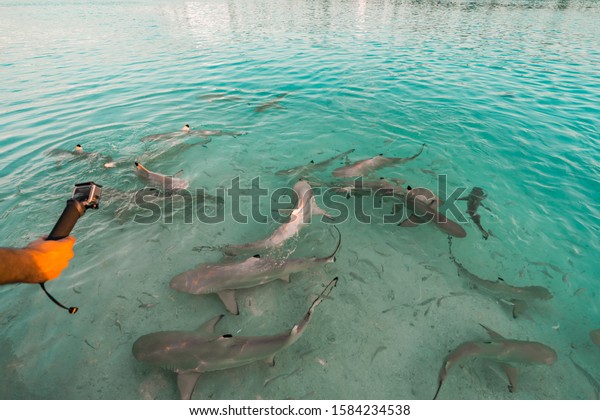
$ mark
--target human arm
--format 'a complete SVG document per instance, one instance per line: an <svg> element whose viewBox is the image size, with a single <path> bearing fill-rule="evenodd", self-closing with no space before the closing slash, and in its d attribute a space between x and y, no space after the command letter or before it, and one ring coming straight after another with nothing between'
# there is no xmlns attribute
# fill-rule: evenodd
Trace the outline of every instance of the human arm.
<svg viewBox="0 0 600 420"><path fill-rule="evenodd" d="M0 248L0 285L14 283L40 283L51 280L59 276L64 268L66 268L70 259L74 256L72 248L75 242L75 237L69 236L63 239L54 241L47 241L43 239L39 239L20 249L6 248Z"/></svg>

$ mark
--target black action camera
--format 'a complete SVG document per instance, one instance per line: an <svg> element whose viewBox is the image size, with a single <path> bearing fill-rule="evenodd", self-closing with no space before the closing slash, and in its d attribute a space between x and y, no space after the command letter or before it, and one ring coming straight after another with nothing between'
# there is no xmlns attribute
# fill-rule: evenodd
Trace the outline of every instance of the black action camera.
<svg viewBox="0 0 600 420"><path fill-rule="evenodd" d="M77 221L85 212L89 208L98 209L101 196L102 186L92 182L81 183L76 184L73 190L72 197L67 202L67 204L60 218L54 227L47 240L56 240L61 239L69 235Z"/></svg>
<svg viewBox="0 0 600 420"><path fill-rule="evenodd" d="M65 208L59 219L46 240L58 240L68 236L79 218L84 214L87 209L97 209L101 198L102 186L92 182L81 183L76 184L73 190L72 197L68 200ZM52 301L59 306L65 309L72 314L77 313L78 307L71 307L67 308L50 295L46 289L43 283L39 283L43 290Z"/></svg>
<svg viewBox="0 0 600 420"><path fill-rule="evenodd" d="M85 183L80 183L75 185L72 195L72 199L77 201L83 204L88 208L98 209L101 196L102 186L94 183L95 182L87 182Z"/></svg>

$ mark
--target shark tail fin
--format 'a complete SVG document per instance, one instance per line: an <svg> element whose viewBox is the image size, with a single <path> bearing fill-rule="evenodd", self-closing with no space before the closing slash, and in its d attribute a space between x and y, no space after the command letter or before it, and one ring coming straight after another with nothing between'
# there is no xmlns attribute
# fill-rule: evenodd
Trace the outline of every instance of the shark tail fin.
<svg viewBox="0 0 600 420"><path fill-rule="evenodd" d="M335 256L340 248L341 244L341 233L337 227L337 226L334 225L333 227L335 228L338 233L338 241L336 247L332 253L327 257L326 256L326 260L330 260L331 262L335 262Z"/></svg>
<svg viewBox="0 0 600 420"><path fill-rule="evenodd" d="M404 162L416 159L419 155L420 156L424 149L426 145L427 144L423 143L419 151L414 155L407 158L400 158L400 162Z"/></svg>
<svg viewBox="0 0 600 420"><path fill-rule="evenodd" d="M302 333L304 329L308 324L313 313L315 308L321 303L324 298L328 297L332 289L336 286L339 277L335 277L333 280L332 279L318 297L314 300L306 314L300 323L295 326L292 330L292 335L298 336Z"/></svg>
<svg viewBox="0 0 600 420"><path fill-rule="evenodd" d="M438 383L438 386L435 394L433 398L433 400L436 400L441 389L443 383L444 382L440 380Z"/></svg>

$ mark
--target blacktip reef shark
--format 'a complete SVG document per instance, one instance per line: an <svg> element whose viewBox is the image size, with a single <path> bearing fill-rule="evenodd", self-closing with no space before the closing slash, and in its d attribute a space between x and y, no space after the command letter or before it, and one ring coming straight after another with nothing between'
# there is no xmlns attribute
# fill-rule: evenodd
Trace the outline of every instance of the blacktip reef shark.
<svg viewBox="0 0 600 420"><path fill-rule="evenodd" d="M600 329L596 329L591 331L590 331L589 335L591 340L594 344L600 348Z"/></svg>
<svg viewBox="0 0 600 420"><path fill-rule="evenodd" d="M437 399L437 397L450 369L454 366L469 359L478 358L488 359L499 363L507 376L509 383L508 390L515 393L517 384L517 369L511 364L544 365L551 365L556 361L558 357L555 351L551 348L539 342L525 341L506 339L494 331L480 324L487 332L492 341L480 342L466 342L461 344L446 357L439 373L438 382L438 387L433 399Z"/></svg>
<svg viewBox="0 0 600 420"><path fill-rule="evenodd" d="M234 290L256 287L278 279L289 282L291 274L303 271L329 263L335 262L335 256L341 245L341 235L338 229L338 240L336 248L330 255L320 258L315 257L309 258L285 259L283 260L256 255L243 261L214 264L203 264L192 270L187 271L174 277L170 282L170 287L176 290L197 295L211 294L216 293L222 301L229 312L236 315L240 313L238 307Z"/></svg>
<svg viewBox="0 0 600 420"><path fill-rule="evenodd" d="M478 187L473 187L469 193L468 196L457 199L467 201L467 212L472 220L476 225L481 232L485 240L487 240L489 236L489 232L482 227L480 220L481 218L477 211L480 205L487 209L481 202L488 196L484 192L482 188Z"/></svg>
<svg viewBox="0 0 600 420"><path fill-rule="evenodd" d="M398 224L402 227L415 227L426 223L431 222L438 228L447 234L454 237L462 238L468 236L463 227L448 218L437 209L444 202L429 189L419 187L415 189L409 186L405 189L401 187L396 187L394 191L396 197L403 197L403 204L412 214L405 220Z"/></svg>
<svg viewBox="0 0 600 420"><path fill-rule="evenodd" d="M150 183L156 186L162 187L166 190L171 190L184 189L189 186L189 181L184 179L179 178L175 177L183 171L180 171L173 176L164 175L162 174L150 171L138 162L135 162L136 172L141 178L145 179Z"/></svg>
<svg viewBox="0 0 600 420"><path fill-rule="evenodd" d="M282 99L288 95L288 93L281 93L283 94L278 94L275 98L268 101L263 104L256 106L254 110L255 112L260 113L265 111L271 108L282 108L282 107L279 103Z"/></svg>
<svg viewBox="0 0 600 420"><path fill-rule="evenodd" d="M141 139L140 141L144 142L165 140L186 137L200 137L223 136L230 136L235 137L240 136L246 134L246 132L236 132L216 130L192 130L188 123L182 127L181 130L174 132L164 133L146 136Z"/></svg>
<svg viewBox="0 0 600 420"><path fill-rule="evenodd" d="M286 241L299 233L299 231L309 223L312 215L322 215L332 220L332 217L318 206L315 199L314 192L307 181L301 180L296 183L293 188L297 198L296 206L291 213L290 220L286 223L279 226L271 236L254 242L238 245L228 245L221 250L228 255L238 255L243 253L260 252L282 246Z"/></svg>
<svg viewBox="0 0 600 420"><path fill-rule="evenodd" d="M352 177L365 176L381 168L398 165L415 159L423 152L425 145L424 143L418 153L410 157L402 158L385 157L381 154L372 158L366 159L336 169L332 172L334 177L342 177L347 178Z"/></svg>
<svg viewBox="0 0 600 420"><path fill-rule="evenodd" d="M362 178L358 178L350 182L329 186L334 190L344 194L349 198L354 195L368 195L372 194L379 195L393 195L398 187L405 183L405 179L392 178L388 179L381 177L376 180L363 180Z"/></svg>
<svg viewBox="0 0 600 420"><path fill-rule="evenodd" d="M553 296L549 290L541 286L529 286L521 287L509 285L502 280L494 281L483 279L467 270L455 257L452 253L451 246L451 237L448 236L450 260L456 265L459 275L465 277L472 286L480 291L493 297L502 300L511 304L513 318L517 318L518 314L526 305L526 301L537 300L550 300Z"/></svg>
<svg viewBox="0 0 600 420"><path fill-rule="evenodd" d="M315 163L313 159L307 164L288 169L282 170L275 173L278 176L294 176L301 177L306 176L314 172L322 171L326 169L334 162L347 156L355 151L355 149L351 149L333 157L320 162Z"/></svg>
<svg viewBox="0 0 600 420"><path fill-rule="evenodd" d="M100 153L96 152L90 152L84 149L81 144L77 144L72 150L56 149L50 150L47 154L51 156L66 155L85 158L94 160L99 159L104 161L104 167L115 167L112 157L104 155Z"/></svg>
<svg viewBox="0 0 600 420"><path fill-rule="evenodd" d="M218 371L243 366L261 360L267 361L270 365L274 365L274 358L277 353L293 344L299 339L309 323L315 309L324 298L328 297L332 289L337 284L337 277L327 285L323 291L314 301L301 321L289 330L275 335L264 336L237 337L230 334L219 335L215 333L215 326L224 315L219 315L200 326L196 331L169 331L152 333L138 338L133 345L132 352L137 360L167 369L177 374L177 382L181 399L190 399L193 393L200 375L204 372Z"/></svg>

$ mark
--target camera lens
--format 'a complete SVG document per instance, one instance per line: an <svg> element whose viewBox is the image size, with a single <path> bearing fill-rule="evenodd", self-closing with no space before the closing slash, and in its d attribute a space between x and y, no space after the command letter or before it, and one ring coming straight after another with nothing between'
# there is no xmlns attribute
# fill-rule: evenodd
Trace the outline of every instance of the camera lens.
<svg viewBox="0 0 600 420"><path fill-rule="evenodd" d="M82 202L88 200L90 192L90 188L88 187L79 187L74 190L72 198L77 201Z"/></svg>

